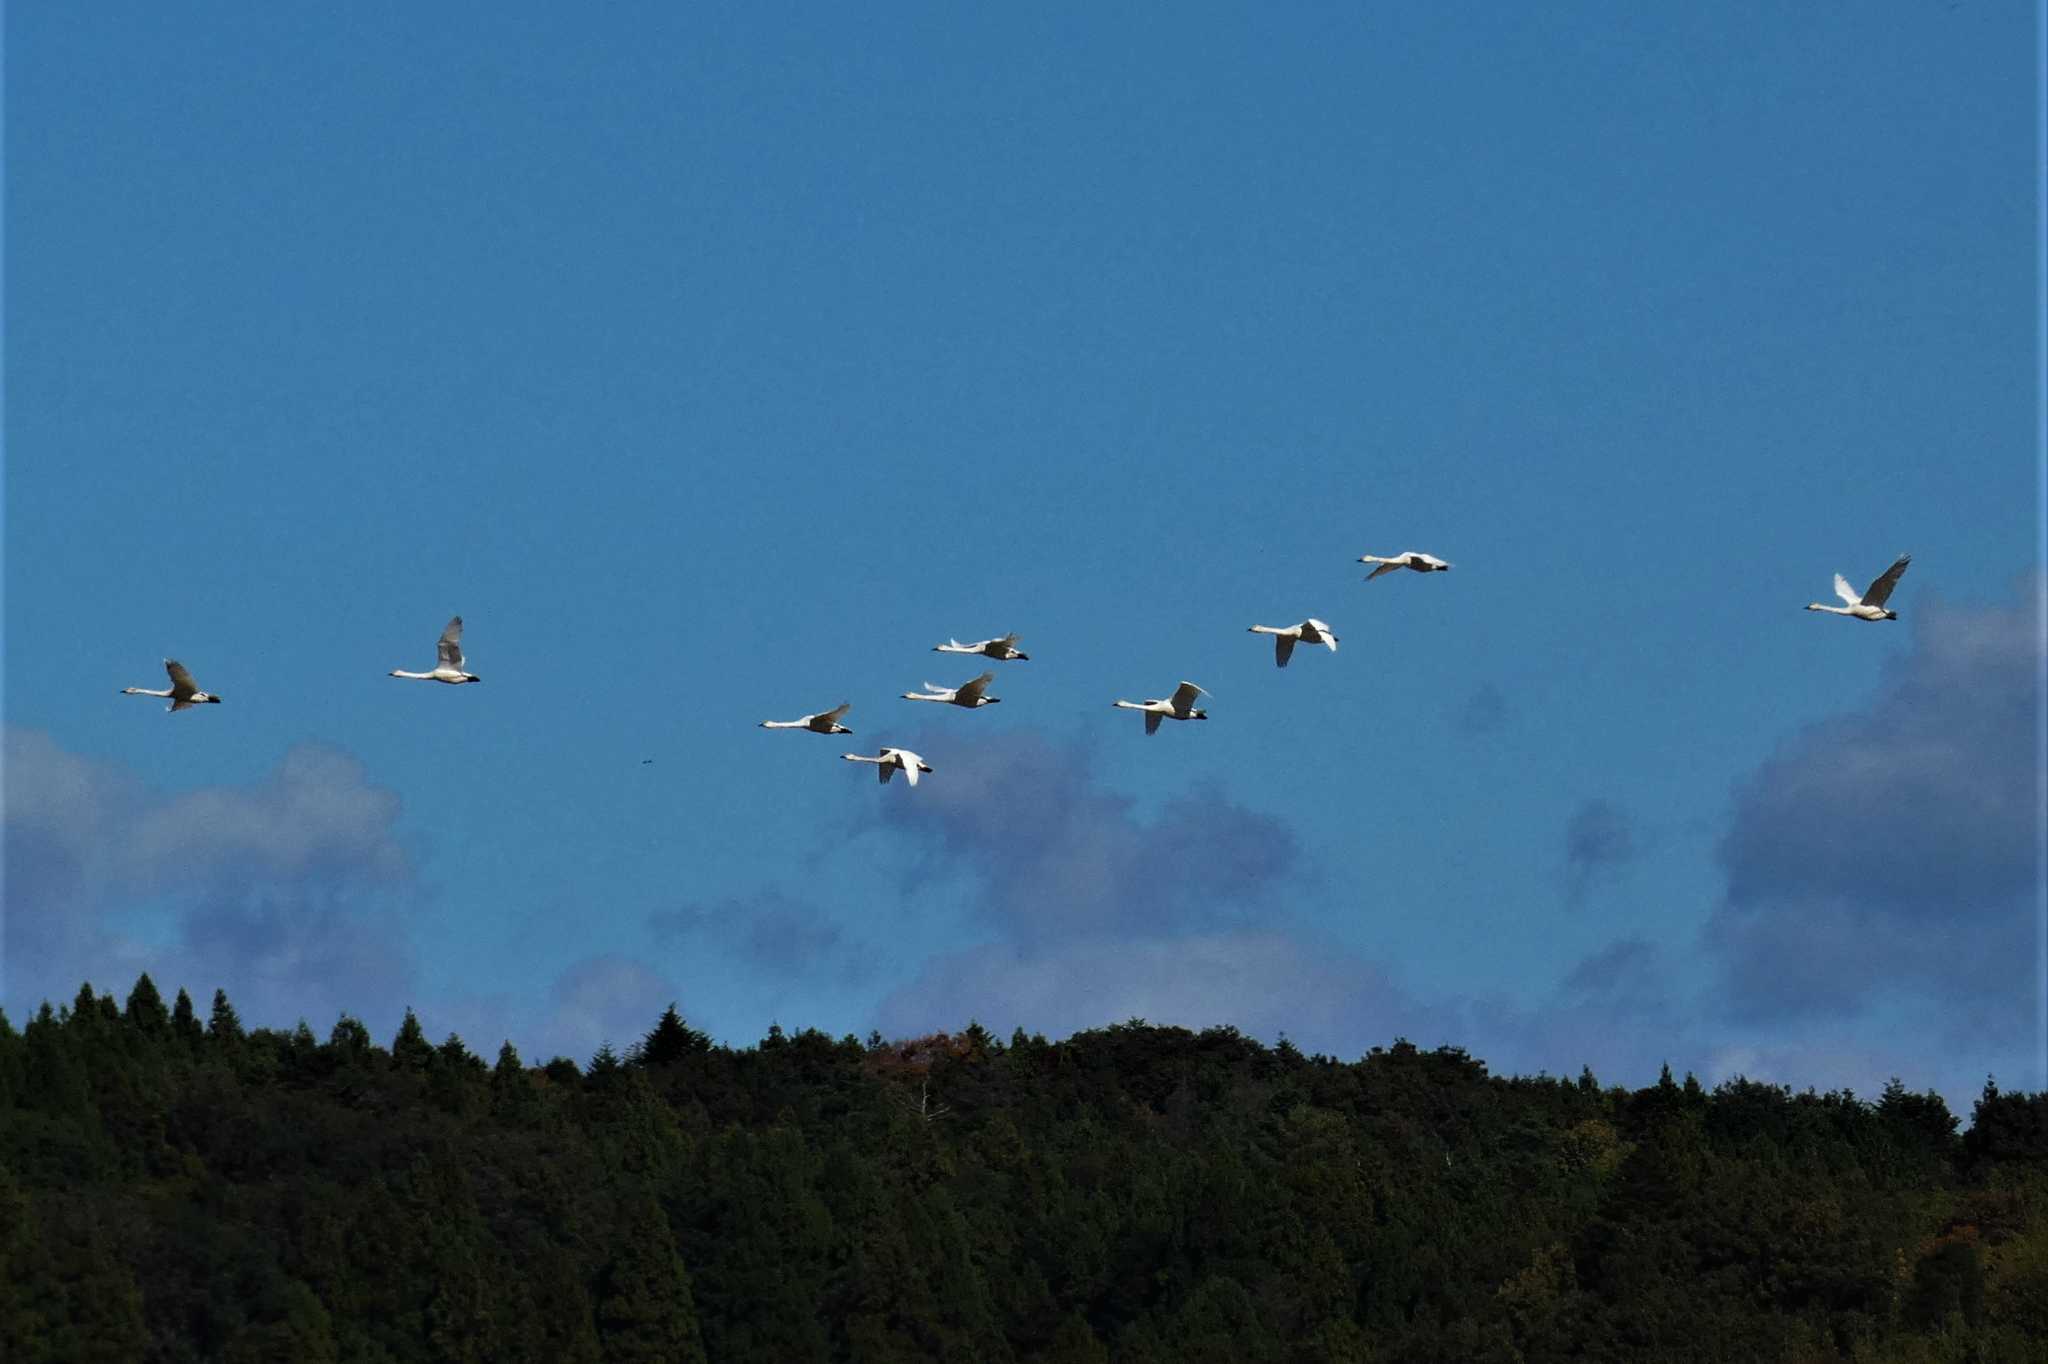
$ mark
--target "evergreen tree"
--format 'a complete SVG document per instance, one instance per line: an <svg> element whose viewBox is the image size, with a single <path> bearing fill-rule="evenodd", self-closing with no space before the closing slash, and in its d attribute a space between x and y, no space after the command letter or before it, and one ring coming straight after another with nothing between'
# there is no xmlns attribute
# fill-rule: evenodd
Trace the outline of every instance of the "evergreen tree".
<svg viewBox="0 0 2048 1364"><path fill-rule="evenodd" d="M704 1034L688 1028L671 1001L653 1029L643 1037L635 1050L635 1061L642 1066L663 1067L672 1065L686 1057L709 1050L709 1038Z"/></svg>
<svg viewBox="0 0 2048 1364"><path fill-rule="evenodd" d="M124 1015L125 1022L137 1031L151 1038L161 1037L169 1032L170 1017L159 992L147 972L140 975L127 1000Z"/></svg>
<svg viewBox="0 0 2048 1364"><path fill-rule="evenodd" d="M413 1010L408 1007L390 1049L393 1060L402 1069L424 1071L433 1058L433 1051Z"/></svg>
<svg viewBox="0 0 2048 1364"><path fill-rule="evenodd" d="M451 1032L434 1052L435 1065L443 1071L454 1074L484 1074L486 1069L480 1058L471 1053L458 1034Z"/></svg>
<svg viewBox="0 0 2048 1364"><path fill-rule="evenodd" d="M189 994L182 986L177 993L171 1016L171 1032L188 1050L196 1047L203 1039L203 1029L197 1020L193 1003Z"/></svg>
<svg viewBox="0 0 2048 1364"><path fill-rule="evenodd" d="M223 989L217 988L214 995L207 1030L208 1040L219 1047L234 1048L244 1041L245 1034L237 1013L229 1001Z"/></svg>
<svg viewBox="0 0 2048 1364"><path fill-rule="evenodd" d="M341 1013L331 1031L325 1048L336 1061L345 1064L367 1060L373 1054L374 1046L367 1028L360 1020L346 1013Z"/></svg>

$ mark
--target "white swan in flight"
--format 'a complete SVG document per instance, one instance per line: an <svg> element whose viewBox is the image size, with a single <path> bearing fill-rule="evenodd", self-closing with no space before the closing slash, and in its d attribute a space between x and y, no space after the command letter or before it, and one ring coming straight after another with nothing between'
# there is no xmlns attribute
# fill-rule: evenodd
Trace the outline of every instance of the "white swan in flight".
<svg viewBox="0 0 2048 1364"><path fill-rule="evenodd" d="M878 765L878 781L886 785L898 769L902 770L911 786L916 787L921 773L929 773L934 770L913 751L884 746L874 757L850 753L842 754L844 760Z"/></svg>
<svg viewBox="0 0 2048 1364"><path fill-rule="evenodd" d="M1432 555L1410 550L1391 557L1368 555L1361 556L1358 562L1376 564L1376 568L1364 580L1369 581L1397 569L1405 568L1420 572L1446 571L1454 565Z"/></svg>
<svg viewBox="0 0 2048 1364"><path fill-rule="evenodd" d="M850 703L843 703L830 711L803 716L796 720L784 722L766 721L760 723L760 727L772 729L805 729L822 734L852 734L853 730L838 722L850 709Z"/></svg>
<svg viewBox="0 0 2048 1364"><path fill-rule="evenodd" d="M1808 604L1805 609L1873 621L1897 619L1897 612L1887 609L1886 603L1910 562L1911 554L1901 554L1869 587L1859 598L1848 582L1839 572L1835 576L1835 591L1845 605L1835 607L1816 602Z"/></svg>
<svg viewBox="0 0 2048 1364"><path fill-rule="evenodd" d="M166 659L165 666L172 687L160 690L129 687L122 689L122 694L169 698L172 704L166 710L174 713L200 704L221 702L220 696L200 691L189 672L181 662Z"/></svg>
<svg viewBox="0 0 2048 1364"><path fill-rule="evenodd" d="M1296 643L1323 644L1334 654L1338 646L1338 638L1327 624L1315 618L1309 618L1294 626L1282 628L1257 625L1249 626L1249 632L1275 636L1276 667L1286 668Z"/></svg>
<svg viewBox="0 0 2048 1364"><path fill-rule="evenodd" d="M928 682L924 683L925 693L902 693L904 699L952 704L968 708L975 708L1000 702L1000 698L989 697L984 692L995 676L992 672L986 672L956 688L947 688Z"/></svg>
<svg viewBox="0 0 2048 1364"><path fill-rule="evenodd" d="M956 639L951 639L945 644L933 646L933 651L966 654L977 654L1004 661L1029 661L1029 655L1015 648L1019 636L1014 632L999 638L964 644Z"/></svg>
<svg viewBox="0 0 2048 1364"><path fill-rule="evenodd" d="M1197 695L1208 695L1204 689L1188 681L1181 681L1170 698L1149 700L1139 703L1119 699L1113 703L1113 707L1137 710L1145 713L1145 731L1148 735L1156 733L1163 718L1179 720L1207 720L1206 710L1193 708Z"/></svg>
<svg viewBox="0 0 2048 1364"><path fill-rule="evenodd" d="M458 615L451 619L438 641L438 663L432 671L420 672L392 670L389 675L393 677L417 680L431 680L451 684L473 683L481 680L479 676L467 672L460 641L463 628L462 618Z"/></svg>

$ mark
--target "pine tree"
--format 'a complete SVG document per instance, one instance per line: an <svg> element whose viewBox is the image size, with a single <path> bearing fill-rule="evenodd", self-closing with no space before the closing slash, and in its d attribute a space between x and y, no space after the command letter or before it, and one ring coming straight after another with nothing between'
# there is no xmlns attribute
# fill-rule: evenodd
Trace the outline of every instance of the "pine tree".
<svg viewBox="0 0 2048 1364"><path fill-rule="evenodd" d="M435 1051L436 1066L452 1074L483 1074L486 1069L481 1059L470 1051L458 1034L451 1032Z"/></svg>
<svg viewBox="0 0 2048 1364"><path fill-rule="evenodd" d="M193 1003L187 991L181 987L177 994L171 1017L171 1029L174 1036L188 1048L195 1048L203 1039L203 1029L197 1020Z"/></svg>
<svg viewBox="0 0 2048 1364"><path fill-rule="evenodd" d="M394 1061L401 1069L424 1071L432 1061L433 1051L413 1010L407 1007L403 1020L391 1046L391 1054Z"/></svg>
<svg viewBox="0 0 2048 1364"><path fill-rule="evenodd" d="M671 1002L655 1026L641 1041L635 1051L635 1060L638 1065L657 1067L672 1065L690 1055L709 1050L709 1039L705 1034L688 1028Z"/></svg>
<svg viewBox="0 0 2048 1364"><path fill-rule="evenodd" d="M229 1001L224 989L216 988L207 1029L208 1040L216 1046L231 1048L243 1043L245 1034L237 1013Z"/></svg>
<svg viewBox="0 0 2048 1364"><path fill-rule="evenodd" d="M330 1033L327 1048L339 1061L348 1062L367 1059L373 1051L373 1043L366 1027L360 1020L344 1012L338 1018Z"/></svg>
<svg viewBox="0 0 2048 1364"><path fill-rule="evenodd" d="M169 1032L170 1017L159 992L148 973L144 972L139 977L127 1000L124 1019L130 1027L150 1038L159 1037Z"/></svg>

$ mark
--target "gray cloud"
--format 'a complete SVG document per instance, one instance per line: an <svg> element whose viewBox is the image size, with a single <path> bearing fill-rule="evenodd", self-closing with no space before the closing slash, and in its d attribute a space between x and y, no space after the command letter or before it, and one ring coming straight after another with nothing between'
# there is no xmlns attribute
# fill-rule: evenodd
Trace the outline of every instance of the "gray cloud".
<svg viewBox="0 0 2048 1364"><path fill-rule="evenodd" d="M1037 734L1000 732L948 756L945 771L919 787L916 798L878 801L868 819L906 838L919 857L913 879L954 870L970 877L982 916L1006 938L1025 943L1053 943L1081 935L1193 932L1247 922L1262 908L1316 880L1290 831L1276 819L1238 806L1216 790L1198 790L1168 801L1153 820L1140 817L1132 801L1102 788L1095 780L1089 753L1078 746L1058 748Z"/></svg>
<svg viewBox="0 0 2048 1364"><path fill-rule="evenodd" d="M817 907L772 888L757 893L710 902L695 902L648 915L647 926L657 943L666 948L717 950L765 973L792 979L827 974L845 975L857 949L842 928Z"/></svg>
<svg viewBox="0 0 2048 1364"><path fill-rule="evenodd" d="M1706 928L1704 942L1719 964L1727 1013L1738 1021L1846 1018L1875 1003L1909 997L1939 1002L1950 1036L1979 1048L2010 1043L2031 1024L2035 884L2039 831L2035 764L2042 643L2037 625L2042 581L2036 576L2013 604L1981 609L1925 608L1914 616L1912 649L1889 666L1873 702L1796 733L1735 790L1733 814L1718 853L1727 875L1727 893Z"/></svg>
<svg viewBox="0 0 2048 1364"><path fill-rule="evenodd" d="M1581 902L1598 877L1635 859L1638 849L1634 823L1626 811L1607 799L1595 798L1583 802L1567 821L1564 838L1565 873L1568 899L1575 904Z"/></svg>
<svg viewBox="0 0 2048 1364"><path fill-rule="evenodd" d="M539 1052L566 1054L583 1063L607 1040L621 1057L652 1027L662 1012L678 993L667 979L640 962L614 953L589 957L564 969L551 988L547 1018L537 1028L523 1020L523 1029L540 1040Z"/></svg>
<svg viewBox="0 0 2048 1364"><path fill-rule="evenodd" d="M1033 735L1012 733L952 760L909 800L877 802L868 820L903 841L923 874L957 872L994 940L933 957L877 1006L876 1025L894 1036L957 1028L972 1017L1000 1033L1014 1027L1056 1035L1134 1017L1197 1028L1226 1023L1271 1041L1283 1032L1305 1049L1352 1056L1402 1035L1422 1045L1463 1044L1502 1070L1570 1072L1587 1063L1606 1076L1646 1082L1663 1062L1698 1065L1707 1054L1679 1024L1666 964L1648 943L1625 939L1580 963L1554 995L1531 1006L1446 992L1424 995L1405 987L1389 965L1334 942L1292 913L1287 902L1325 879L1283 825L1209 790L1168 800L1153 820L1098 784L1084 752L1058 749Z"/></svg>
<svg viewBox="0 0 2048 1364"><path fill-rule="evenodd" d="M123 770L67 752L44 734L9 729L5 737L5 922L0 924L0 992L23 1013L45 998L68 999L83 979L123 991L142 970L200 992L224 986L247 1019L329 1021L340 1012L402 1007L413 978L403 922L417 895L410 862L392 831L401 806L396 794L368 783L360 765L344 755L308 746L291 750L271 776L256 785L158 796Z"/></svg>
<svg viewBox="0 0 2048 1364"><path fill-rule="evenodd" d="M1590 1065L1602 1082L1639 1085L1654 1078L1660 1066L1668 1063L1677 1074L1690 1070L1705 1075L1712 1053L1669 963L1657 946L1638 938L1621 938L1579 960L1549 996L1528 1007L1488 997L1471 1001L1466 1013L1472 1050L1489 1061L1497 1072L1575 1074L1581 1065Z"/></svg>

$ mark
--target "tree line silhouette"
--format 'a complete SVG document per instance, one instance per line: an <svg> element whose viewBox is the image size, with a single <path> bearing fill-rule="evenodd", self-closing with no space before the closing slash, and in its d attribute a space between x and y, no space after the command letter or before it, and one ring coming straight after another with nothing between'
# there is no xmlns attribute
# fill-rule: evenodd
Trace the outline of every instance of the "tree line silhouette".
<svg viewBox="0 0 2048 1364"><path fill-rule="evenodd" d="M14 1364L150 1361L959 1361L963 1364L1256 1364L1260 1361L2039 1360L2048 1334L2048 1095L1983 1090L1966 1133L1940 1097L1892 1083L1874 1100L1732 1079L1708 1091L1688 1075L1631 1091L1594 1078L1499 1077L1461 1050L1394 1043L1347 1062L1241 1036L1130 1022L1055 1041L979 1028L900 1041L773 1029L753 1048L715 1045L671 1008L627 1050L528 1067L508 1042L489 1064L453 1035L435 1045L410 1011L387 1048L346 1015L330 1031L246 1029L221 991L203 1022L183 989L169 1006L145 974L122 1003L89 987L17 1027L0 1012L0 1357Z"/></svg>

